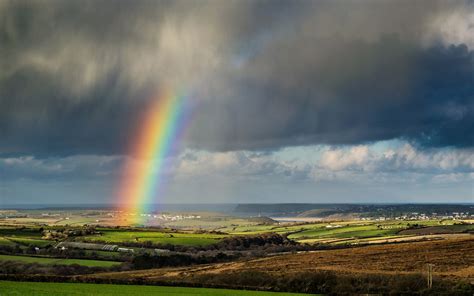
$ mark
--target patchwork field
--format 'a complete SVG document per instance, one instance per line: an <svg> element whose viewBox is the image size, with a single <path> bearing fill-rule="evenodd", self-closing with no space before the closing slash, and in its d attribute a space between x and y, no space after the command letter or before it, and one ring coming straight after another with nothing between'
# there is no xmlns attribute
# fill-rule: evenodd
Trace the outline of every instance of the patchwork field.
<svg viewBox="0 0 474 296"><path fill-rule="evenodd" d="M255 235L266 233L275 233L288 235L289 239L303 243L348 244L359 243L376 243L384 239L389 241L395 239L429 235L433 234L466 233L474 231L474 224L458 224L462 222L450 220L398 221L353 221L335 222L287 223L261 224L252 219L234 218L230 217L226 218L219 217L218 219L207 218L209 223L207 231L218 231L214 233L204 231L200 233L198 229L190 230L180 230L126 229L98 228L99 234L83 236L72 240L118 244L126 242L142 243L149 242L156 244L165 244L191 246L205 246L213 244L228 236ZM16 246L31 246L43 248L56 243L51 240L45 240L42 236L42 227L27 224L19 226L0 226L0 245ZM45 227L53 230L65 227L56 225ZM182 223L190 225L198 220L190 220ZM200 221L202 227L207 221Z"/></svg>
<svg viewBox="0 0 474 296"><path fill-rule="evenodd" d="M287 238L303 243L347 244L377 243L395 241L401 238L410 240L427 239L426 235L433 234L443 234L466 233L474 231L474 225L470 224L456 224L455 226L453 221L429 220L423 221L390 221L378 222L374 221L368 222L354 221L350 223L345 222L325 224L321 223L308 225L305 229L298 231L290 232Z"/></svg>
<svg viewBox="0 0 474 296"><path fill-rule="evenodd" d="M453 233L474 231L474 225L454 225L450 222L433 220L404 222L396 221L378 222L372 221L368 222L358 221L331 223L324 222L297 224L288 223L269 225L248 225L228 226L215 229L224 234L181 232L157 231L147 230L149 231L101 230L102 234L87 236L82 239L89 241L103 241L107 243L136 242L150 242L154 243L193 246L203 246L213 244L226 237L236 235L256 235L264 233L270 233L287 234L288 238L298 242L307 243L347 244L354 243L365 243L376 242L382 239L393 239L401 237L411 237L430 234L430 229L436 229L435 234ZM416 224L418 228L411 228Z"/></svg>
<svg viewBox="0 0 474 296"><path fill-rule="evenodd" d="M400 294L426 289L426 264L434 264L435 291L448 294L473 290L469 283L474 281L474 224L456 219L390 220L381 219L323 220L292 221L291 217L279 222L267 217L232 217L216 213L188 214L180 213L166 214L167 222L147 227L142 225L112 226L114 212L84 211L38 213L27 218L3 219L0 228L0 264L3 268L3 279L23 280L22 284L3 282L0 289L7 286L12 295L72 295L92 294L97 295L147 295L151 294L226 295L271 295L254 292L182 288L131 286L135 284L196 286L200 287L338 294L343 292L364 293ZM28 281L69 281L66 285L24 283ZM117 284L97 286L81 284L86 283ZM115 286L127 283L125 287Z"/></svg>
<svg viewBox="0 0 474 296"><path fill-rule="evenodd" d="M474 230L474 225L465 224L463 225L436 225L428 227L416 229L409 229L400 231L399 235L418 235L437 234L441 234L452 233L472 231Z"/></svg>

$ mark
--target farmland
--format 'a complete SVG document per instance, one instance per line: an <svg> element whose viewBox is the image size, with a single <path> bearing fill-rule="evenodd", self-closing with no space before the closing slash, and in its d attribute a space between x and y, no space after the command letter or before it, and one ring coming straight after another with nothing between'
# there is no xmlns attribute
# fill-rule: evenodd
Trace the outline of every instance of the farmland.
<svg viewBox="0 0 474 296"><path fill-rule="evenodd" d="M220 231L227 232L232 235L254 235L267 232L272 232L287 235L289 239L302 243L348 244L353 243L368 243L375 240L388 239L393 239L401 237L416 239L418 235L468 232L474 230L474 225L470 224L456 224L451 220L447 220L399 221L395 220L383 221L356 221L322 222L296 223L286 223L274 225L245 225L221 228Z"/></svg>
<svg viewBox="0 0 474 296"><path fill-rule="evenodd" d="M434 272L435 280L440 287L448 282L466 283L465 288L469 290L469 283L474 277L474 242L472 236L462 238L454 238L438 241L413 242L388 245L369 246L356 248L306 252L295 254L288 254L239 262L233 262L192 267L159 269L101 274L86 276L96 278L121 280L132 280L138 278L151 283L156 282L180 282L187 284L204 282L231 286L235 283L262 288L280 285L283 289L286 281L292 285L297 285L297 279L307 278L306 283L313 281L320 282L322 277L328 285L340 286L344 281L355 282L373 282L373 290L361 290L367 292L380 293L390 285L400 293L412 288L420 289L424 287L426 272L426 264L434 264L435 268ZM323 286L315 289L324 290ZM340 287L337 289L345 289L348 287Z"/></svg>
<svg viewBox="0 0 474 296"><path fill-rule="evenodd" d="M26 263L34 263L50 265L67 265L76 264L84 266L93 267L108 267L120 264L120 262L108 261L96 260L74 259L50 258L46 257L28 256L1 255L0 255L0 261L12 261Z"/></svg>
<svg viewBox="0 0 474 296"><path fill-rule="evenodd" d="M0 281L0 295L4 296L17 295L51 296L74 295L93 295L102 296L125 295L169 295L222 296L226 295L245 296L295 296L304 294L288 293L281 293L233 290L220 289L198 288L174 287L148 286L125 285L91 284L63 283L54 283L18 282Z"/></svg>
<svg viewBox="0 0 474 296"><path fill-rule="evenodd" d="M316 219L305 217L286 217L282 219L265 217L239 217L217 213L169 213L154 216L165 217L156 225L126 224L127 217L117 217L115 212L86 210L66 211L57 210L44 213L33 211L26 217L20 212L13 212L16 218L4 218L0 227L0 268L3 279L43 281L68 281L80 295L99 290L106 295L123 293L129 295L159 293L167 294L226 295L224 290L131 286L135 284L196 286L201 287L316 293L336 293L351 291L355 293L405 293L410 290L424 290L426 263L435 264L436 291L445 293L464 291L466 283L473 277L472 262L474 225L472 220L427 218L391 219L368 218L334 219ZM64 295L60 285L50 283L40 284L20 283L16 289L17 294ZM83 283L114 284L105 290ZM232 295L261 295L255 292L232 291ZM160 220L147 216L152 224ZM114 289L125 282L127 287Z"/></svg>
<svg viewBox="0 0 474 296"><path fill-rule="evenodd" d="M191 228L189 224L186 229L156 228L133 228L127 227L117 228L97 227L96 233L69 238L68 240L113 244L130 243L150 243L160 245L207 246L214 244L227 237L238 236L259 235L263 233L275 233L288 236L291 240L301 243L349 244L354 243L367 243L385 239L407 238L433 234L466 233L474 231L474 225L460 221L446 220L400 221L395 220L383 221L365 221L355 220L351 221L313 222L300 223L288 222L271 222L259 223L254 220L234 217L220 217L216 219L211 218L201 220L199 226L206 228ZM83 226L61 226L55 225L38 227L35 223L17 224L0 226L0 245L26 247L31 246L43 248L57 244L50 239L45 239L43 231L57 231L61 229L82 229Z"/></svg>
<svg viewBox="0 0 474 296"><path fill-rule="evenodd" d="M225 235L221 235L205 233L200 234L192 233L184 233L180 232L178 233L154 231L138 231L104 230L100 236L87 236L83 239L90 241L103 241L107 243L134 242L144 242L148 241L153 243L179 245L199 246L212 244L225 237Z"/></svg>

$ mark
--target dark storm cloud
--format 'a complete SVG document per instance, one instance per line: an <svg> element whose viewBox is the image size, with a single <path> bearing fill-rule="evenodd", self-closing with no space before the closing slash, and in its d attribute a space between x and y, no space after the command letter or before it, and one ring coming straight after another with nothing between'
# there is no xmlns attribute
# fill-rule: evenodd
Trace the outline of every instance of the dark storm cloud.
<svg viewBox="0 0 474 296"><path fill-rule="evenodd" d="M207 2L173 1L13 1L0 3L0 154L66 155L71 154L113 154L126 152L142 112L153 93L163 85L192 93L190 100L196 100L193 120L187 134L186 145L210 150L271 149L293 145L322 144L351 144L395 138L409 139L425 146L444 146L467 147L474 145L474 61L471 19L474 9L470 2L396 1L387 2L373 1L356 2L338 1L297 2L283 1L211 1ZM465 22L439 23L440 20L465 19Z"/></svg>
<svg viewBox="0 0 474 296"><path fill-rule="evenodd" d="M474 145L474 53L464 45L438 45L424 49L403 42L394 34L371 43L361 41L323 40L319 42L303 42L306 51L318 53L319 58L295 57L290 63L286 58L301 45L291 42L277 48L272 54L264 53L250 61L248 71L240 81L231 86L233 99L224 101L217 98L202 106L197 127L206 126L208 130L213 130L213 122L232 122L228 125L215 127L219 136L214 143L218 147L222 145L220 137L224 138L224 149L276 147L290 145L322 143L337 144L349 144L397 138L403 138L415 141L424 146L448 146L465 147ZM208 139L204 138L203 147L213 142L213 138Z"/></svg>
<svg viewBox="0 0 474 296"><path fill-rule="evenodd" d="M124 160L122 156L108 156L86 155L76 155L62 158L55 157L49 158L35 158L31 156L4 158L0 158L0 174L2 181L27 180L47 181L70 180L95 180L107 178L117 178Z"/></svg>

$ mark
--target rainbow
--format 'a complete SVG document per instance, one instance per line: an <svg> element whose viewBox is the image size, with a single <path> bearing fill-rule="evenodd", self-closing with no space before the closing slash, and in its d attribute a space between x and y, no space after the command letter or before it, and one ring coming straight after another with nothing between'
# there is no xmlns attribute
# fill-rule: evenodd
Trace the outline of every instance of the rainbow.
<svg viewBox="0 0 474 296"><path fill-rule="evenodd" d="M167 168L166 159L175 148L180 137L185 120L184 96L171 92L164 91L158 96L151 100L151 102L142 118L138 131L132 142L130 156L130 160L125 164L119 194L121 200L122 212L132 215L137 223L141 222L141 215L151 211L150 206L158 203L157 199L162 191L162 183Z"/></svg>

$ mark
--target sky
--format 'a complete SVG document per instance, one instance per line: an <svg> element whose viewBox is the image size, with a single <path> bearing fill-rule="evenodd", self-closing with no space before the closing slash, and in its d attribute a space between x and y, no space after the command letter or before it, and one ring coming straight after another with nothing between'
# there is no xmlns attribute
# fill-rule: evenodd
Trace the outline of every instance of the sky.
<svg viewBox="0 0 474 296"><path fill-rule="evenodd" d="M124 177L124 164L140 164L141 160L130 153L143 114L156 92L165 88L183 95L190 110L175 148L167 157L160 193L155 200L161 203L231 203L264 202L363 203L474 202L474 1L399 0L325 1L222 1L218 0L188 1L104 1L41 1L0 1L0 204L55 204L117 203L117 190Z"/></svg>

